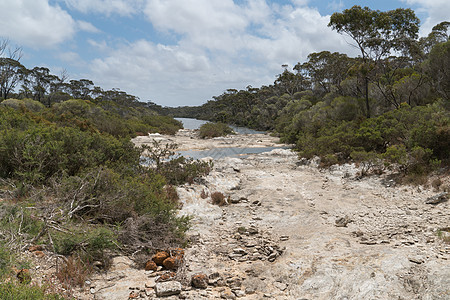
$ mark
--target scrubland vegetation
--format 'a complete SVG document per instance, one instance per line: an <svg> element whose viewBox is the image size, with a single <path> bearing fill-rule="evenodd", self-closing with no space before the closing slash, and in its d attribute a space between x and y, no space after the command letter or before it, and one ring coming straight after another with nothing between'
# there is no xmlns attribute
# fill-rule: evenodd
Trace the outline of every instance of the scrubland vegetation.
<svg viewBox="0 0 450 300"><path fill-rule="evenodd" d="M211 138L229 135L229 134L233 134L235 132L229 126L223 123L213 123L209 122L200 126L199 131L199 136L202 138Z"/></svg>
<svg viewBox="0 0 450 300"><path fill-rule="evenodd" d="M38 286L20 278L20 274L32 267L29 262L20 260L20 254L31 246L38 245L44 250L60 255L57 277L66 290L83 283L92 270L107 269L113 255L119 253L129 254L133 253L150 254L157 249L185 244L184 233L189 225L189 218L176 216L176 210L180 205L174 185L192 182L197 177L208 173L212 165L182 158L166 159L172 154L161 150L162 144L146 148L144 156L153 159L152 155L157 154L160 162L156 168L142 166L143 150L134 146L129 138L154 132L174 134L182 125L170 117L160 115L135 98L118 91L106 91L103 95L95 97L92 92L85 94L83 99L74 98L75 94L59 92L58 97L50 91L26 99L22 93L9 92L9 98L0 102L0 278L0 299L60 299L61 295L51 283Z"/></svg>

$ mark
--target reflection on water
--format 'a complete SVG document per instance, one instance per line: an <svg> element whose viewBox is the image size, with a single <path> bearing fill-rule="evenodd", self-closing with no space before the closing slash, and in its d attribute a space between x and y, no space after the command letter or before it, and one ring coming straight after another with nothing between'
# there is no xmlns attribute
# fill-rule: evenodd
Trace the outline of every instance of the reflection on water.
<svg viewBox="0 0 450 300"><path fill-rule="evenodd" d="M202 125L208 122L209 121L200 120L189 118L174 118L177 120L182 122L185 129L190 129L192 130L197 129ZM243 127L239 127L230 125L230 126L236 133L241 134L261 134L266 133L262 131L258 131L251 129Z"/></svg>

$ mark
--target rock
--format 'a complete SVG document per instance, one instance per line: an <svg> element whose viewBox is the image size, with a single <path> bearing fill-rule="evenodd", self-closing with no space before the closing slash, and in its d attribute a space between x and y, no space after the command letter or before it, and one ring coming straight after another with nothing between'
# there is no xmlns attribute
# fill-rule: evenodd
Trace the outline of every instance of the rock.
<svg viewBox="0 0 450 300"><path fill-rule="evenodd" d="M408 259L409 261L417 264L421 264L425 262L424 261L423 257L419 256L412 256L408 257Z"/></svg>
<svg viewBox="0 0 450 300"><path fill-rule="evenodd" d="M236 297L243 297L247 294L243 291L241 290L233 290L233 294L234 293Z"/></svg>
<svg viewBox="0 0 450 300"><path fill-rule="evenodd" d="M45 250L44 249L42 245L32 245L34 246L30 246L29 249L30 252L41 251Z"/></svg>
<svg viewBox="0 0 450 300"><path fill-rule="evenodd" d="M285 241L289 240L289 236L281 236L280 239L280 241Z"/></svg>
<svg viewBox="0 0 450 300"><path fill-rule="evenodd" d="M155 288L156 284L156 282L154 278L151 279L145 283L145 288Z"/></svg>
<svg viewBox="0 0 450 300"><path fill-rule="evenodd" d="M155 290L156 294L158 297L162 297L174 295L177 295L181 293L182 287L181 283L177 281L169 281L165 282L161 282L156 284L155 286Z"/></svg>
<svg viewBox="0 0 450 300"><path fill-rule="evenodd" d="M236 299L236 295L232 292L229 290L225 290L227 291L223 291L220 296L222 297L220 298L227 299Z"/></svg>
<svg viewBox="0 0 450 300"><path fill-rule="evenodd" d="M208 276L208 284L210 285L217 286L221 284L222 278L218 272L214 272Z"/></svg>
<svg viewBox="0 0 450 300"><path fill-rule="evenodd" d="M240 248L235 248L234 250L233 248L233 252L234 254L245 255L247 253L244 249Z"/></svg>
<svg viewBox="0 0 450 300"><path fill-rule="evenodd" d="M168 257L163 261L163 265L166 269L171 270L173 270L177 268L178 266L177 260L173 257Z"/></svg>
<svg viewBox="0 0 450 300"><path fill-rule="evenodd" d="M208 278L205 274L201 273L202 274L196 274L191 277L191 285L196 288L205 289L207 288L208 284Z"/></svg>
<svg viewBox="0 0 450 300"><path fill-rule="evenodd" d="M258 229L257 228L252 226L253 227L249 227L247 230L247 231L250 235L254 235L258 233Z"/></svg>
<svg viewBox="0 0 450 300"><path fill-rule="evenodd" d="M139 293L137 292L130 292L128 299L136 299L140 297Z"/></svg>
<svg viewBox="0 0 450 300"><path fill-rule="evenodd" d="M286 290L287 286L285 283L280 282L276 282L272 285L278 289L282 291Z"/></svg>
<svg viewBox="0 0 450 300"><path fill-rule="evenodd" d="M431 204L435 205L448 200L448 193L446 192L444 192L437 195L427 198L428 199L424 202L427 204Z"/></svg>
<svg viewBox="0 0 450 300"><path fill-rule="evenodd" d="M346 216L344 217L340 217L335 220L335 226L338 227L346 227L349 222L350 224L350 219Z"/></svg>
<svg viewBox="0 0 450 300"><path fill-rule="evenodd" d="M155 262L153 260L149 260L149 262L148 260L145 266L145 270L148 271L155 271L157 270L157 266Z"/></svg>
<svg viewBox="0 0 450 300"><path fill-rule="evenodd" d="M152 259L157 265L162 266L165 259L169 257L169 254L165 251L159 251L161 252L157 252L152 258Z"/></svg>
<svg viewBox="0 0 450 300"><path fill-rule="evenodd" d="M158 282L166 282L173 279L176 275L176 273L174 272L167 272L169 273L165 273L160 276L155 280Z"/></svg>
<svg viewBox="0 0 450 300"><path fill-rule="evenodd" d="M33 253L36 257L41 258L45 256L44 252L40 251L34 251Z"/></svg>

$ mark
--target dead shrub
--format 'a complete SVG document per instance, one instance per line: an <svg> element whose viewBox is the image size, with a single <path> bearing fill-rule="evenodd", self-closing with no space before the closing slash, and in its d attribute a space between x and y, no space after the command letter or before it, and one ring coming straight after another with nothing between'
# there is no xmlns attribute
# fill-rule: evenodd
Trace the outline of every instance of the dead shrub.
<svg viewBox="0 0 450 300"><path fill-rule="evenodd" d="M63 284L64 288L69 289L76 287L82 287L87 279L88 275L92 273L92 266L84 261L79 257L74 255L68 257L64 262L57 270L56 275L59 281Z"/></svg>
<svg viewBox="0 0 450 300"><path fill-rule="evenodd" d="M219 206L223 206L228 204L226 197L220 192L214 192L211 194L211 198L212 204L214 204Z"/></svg>
<svg viewBox="0 0 450 300"><path fill-rule="evenodd" d="M208 196L208 192L207 194L206 190L203 189L201 193L200 192L200 196L202 199L206 199Z"/></svg>

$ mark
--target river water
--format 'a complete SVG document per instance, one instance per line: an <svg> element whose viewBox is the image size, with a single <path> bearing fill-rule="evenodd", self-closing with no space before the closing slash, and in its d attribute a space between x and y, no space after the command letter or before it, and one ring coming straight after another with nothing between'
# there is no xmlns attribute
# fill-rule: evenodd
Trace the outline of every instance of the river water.
<svg viewBox="0 0 450 300"><path fill-rule="evenodd" d="M186 157L190 157L194 159L199 159L207 157L212 157L213 159L217 159L227 157L239 157L245 155L262 153L271 151L275 149L283 148L285 149L288 147L224 147L198 151L191 150L185 151L179 151L178 154ZM190 129L192 130L197 129L203 124L207 123L208 121L186 118L175 118L183 123L183 127L186 129ZM242 127L230 126L237 134L263 134L266 133L262 131L258 131Z"/></svg>
<svg viewBox="0 0 450 300"><path fill-rule="evenodd" d="M208 122L208 121L194 119L188 118L174 118L177 120L182 122L185 129L190 129L192 130L199 129L200 126ZM258 131L251 129L243 127L239 127L231 125L229 125L236 133L241 134L261 134L266 133L262 131Z"/></svg>

